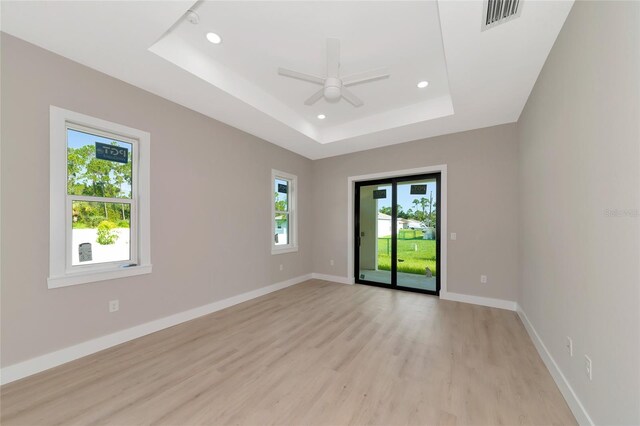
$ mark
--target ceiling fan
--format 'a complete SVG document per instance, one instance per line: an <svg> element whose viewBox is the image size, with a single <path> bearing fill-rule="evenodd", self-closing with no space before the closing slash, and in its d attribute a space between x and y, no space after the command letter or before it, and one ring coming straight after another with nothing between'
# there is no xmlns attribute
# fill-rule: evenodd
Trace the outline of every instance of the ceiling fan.
<svg viewBox="0 0 640 426"><path fill-rule="evenodd" d="M355 74L341 78L339 74L340 62L340 40L330 37L327 41L327 76L323 78L317 76L283 68L278 68L278 73L283 76L294 78L323 86L321 89L316 92L305 101L305 105L311 105L317 102L320 98L324 97L328 102L336 102L343 98L356 107L363 106L363 101L353 94L347 87L377 80L384 79L389 77L388 70L384 68L373 70L366 72Z"/></svg>

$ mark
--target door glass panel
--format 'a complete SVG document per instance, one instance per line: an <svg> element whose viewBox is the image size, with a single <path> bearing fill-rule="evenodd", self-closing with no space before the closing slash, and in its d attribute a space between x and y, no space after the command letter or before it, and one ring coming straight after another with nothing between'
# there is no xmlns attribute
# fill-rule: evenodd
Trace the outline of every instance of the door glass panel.
<svg viewBox="0 0 640 426"><path fill-rule="evenodd" d="M404 182L398 182L397 187L398 230L397 235L397 286L434 291L436 290L437 263L436 236L436 205L437 195L436 178Z"/></svg>
<svg viewBox="0 0 640 426"><path fill-rule="evenodd" d="M392 189L391 183L390 184L360 186L359 203L359 232L358 239L359 263L358 279L383 284L391 284L391 211Z"/></svg>

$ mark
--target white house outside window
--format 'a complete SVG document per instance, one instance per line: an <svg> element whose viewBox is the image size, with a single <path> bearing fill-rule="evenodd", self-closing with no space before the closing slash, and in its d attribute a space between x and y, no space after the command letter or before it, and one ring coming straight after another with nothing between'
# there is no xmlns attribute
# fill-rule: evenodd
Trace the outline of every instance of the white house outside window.
<svg viewBox="0 0 640 426"><path fill-rule="evenodd" d="M151 272L149 244L149 133L51 106L51 122L50 267L49 287L51 288L140 274Z"/></svg>
<svg viewBox="0 0 640 426"><path fill-rule="evenodd" d="M297 177L287 173L274 170L272 172L272 232L273 239L272 242L272 253L275 254L297 251L297 230L296 201Z"/></svg>

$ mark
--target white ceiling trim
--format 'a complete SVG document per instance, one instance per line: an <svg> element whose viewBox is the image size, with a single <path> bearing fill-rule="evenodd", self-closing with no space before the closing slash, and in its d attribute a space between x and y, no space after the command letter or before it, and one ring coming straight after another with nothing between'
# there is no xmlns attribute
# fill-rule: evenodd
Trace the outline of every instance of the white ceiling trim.
<svg viewBox="0 0 640 426"><path fill-rule="evenodd" d="M250 81L229 70L222 64L204 55L182 40L165 36L149 48L150 51L165 59L247 104L263 112L273 118L312 139L319 141L320 137L318 130L305 120L293 110L284 105L271 95Z"/></svg>

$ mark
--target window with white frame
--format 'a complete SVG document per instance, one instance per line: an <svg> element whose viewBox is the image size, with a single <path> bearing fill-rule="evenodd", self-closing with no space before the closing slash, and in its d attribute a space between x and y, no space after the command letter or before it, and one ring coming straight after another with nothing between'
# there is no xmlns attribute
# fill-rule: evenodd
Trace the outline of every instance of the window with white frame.
<svg viewBox="0 0 640 426"><path fill-rule="evenodd" d="M272 170L272 213L271 217L272 229L272 253L275 254L297 251L297 228L296 203L297 177L282 171Z"/></svg>
<svg viewBox="0 0 640 426"><path fill-rule="evenodd" d="M50 270L48 282L49 288L59 287L147 273L151 272L149 234L149 133L52 106L50 112Z"/></svg>

